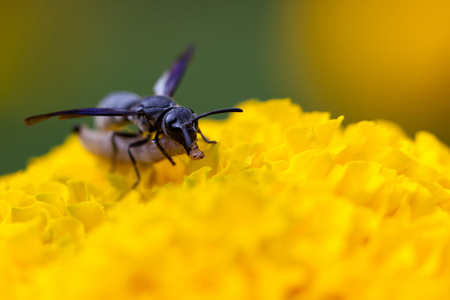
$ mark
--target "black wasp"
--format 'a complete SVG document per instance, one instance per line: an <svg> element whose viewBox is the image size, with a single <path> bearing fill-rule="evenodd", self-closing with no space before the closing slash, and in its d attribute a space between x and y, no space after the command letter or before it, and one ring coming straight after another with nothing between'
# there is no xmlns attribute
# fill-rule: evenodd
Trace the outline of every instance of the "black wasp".
<svg viewBox="0 0 450 300"><path fill-rule="evenodd" d="M133 186L134 187L140 182L140 175L134 158L131 149L145 144L151 140L165 157L175 166L175 163L158 141L162 133L181 145L189 156L194 153L193 149L197 147L197 134L198 132L206 143L216 143L205 138L198 125L198 120L209 115L234 112L243 112L238 108L231 108L221 109L197 115L189 108L178 105L172 98L194 53L194 46L189 46L173 64L170 69L163 73L154 86L155 95L142 97L130 92L125 91L112 93L102 100L96 108L87 108L62 111L33 116L25 119L26 126L33 125L54 116L58 116L58 119L68 119L89 116L95 116L95 127L100 130L113 130L111 141L113 149L113 161L117 152L117 147L115 141L115 136L130 137L142 136L142 139L129 144L127 150L137 175L137 180ZM115 131L126 126L131 123L135 124L139 131L134 133ZM153 132L155 132L154 138L150 139Z"/></svg>

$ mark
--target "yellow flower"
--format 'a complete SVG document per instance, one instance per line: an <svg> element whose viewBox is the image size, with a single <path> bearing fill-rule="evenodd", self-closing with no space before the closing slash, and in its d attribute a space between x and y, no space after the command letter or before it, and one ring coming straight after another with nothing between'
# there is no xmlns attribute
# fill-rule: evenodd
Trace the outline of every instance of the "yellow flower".
<svg viewBox="0 0 450 300"><path fill-rule="evenodd" d="M289 100L272 100L265 102L249 101L239 105L245 113L231 116L227 121L201 121L203 132L218 141L217 145L198 144L207 157L199 161L190 160L186 155L174 157L178 165L172 167L168 160L152 165L139 164L143 182L134 190L130 188L135 179L134 169L127 163L119 163L116 173L108 173L110 160L85 152L74 135L46 156L32 160L26 170L2 177L0 181L0 299L449 299L450 292L450 150L430 133L419 132L413 141L395 125L387 122L362 122L342 128L343 116L332 120L329 113L304 112Z"/></svg>

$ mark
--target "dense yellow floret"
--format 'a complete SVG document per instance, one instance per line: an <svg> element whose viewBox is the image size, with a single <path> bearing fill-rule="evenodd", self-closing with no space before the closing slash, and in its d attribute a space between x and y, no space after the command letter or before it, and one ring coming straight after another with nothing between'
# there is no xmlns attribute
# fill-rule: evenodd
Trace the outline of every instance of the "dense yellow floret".
<svg viewBox="0 0 450 300"><path fill-rule="evenodd" d="M26 170L2 177L0 181L0 299L409 299L450 299L450 150L430 133L420 132L412 141L396 125L386 122L362 122L342 127L343 116L332 120L329 113L303 111L289 100L272 100L265 102L249 101L239 105L245 113L231 116L225 121L201 121L202 132L220 142L216 145L198 144L207 157L200 161L192 161L186 156L175 157L176 167L165 161L152 165L139 164L143 180L136 190L130 189L136 177L129 163L119 163L116 173L108 173L110 160L95 156L83 150L75 135L45 156L32 160Z"/></svg>

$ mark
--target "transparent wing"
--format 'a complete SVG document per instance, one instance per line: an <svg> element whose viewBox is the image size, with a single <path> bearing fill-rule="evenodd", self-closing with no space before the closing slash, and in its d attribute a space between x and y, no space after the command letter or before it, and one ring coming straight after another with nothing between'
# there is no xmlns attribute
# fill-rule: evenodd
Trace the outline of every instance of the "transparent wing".
<svg viewBox="0 0 450 300"><path fill-rule="evenodd" d="M154 86L154 93L157 95L161 95L171 97L173 96L184 74L188 64L192 57L194 53L195 49L193 45L189 45L185 50L179 58L172 64L171 68L163 73Z"/></svg>
<svg viewBox="0 0 450 300"><path fill-rule="evenodd" d="M58 116L58 119L68 119L84 117L89 116L128 116L135 115L138 113L135 111L121 109L107 108L85 108L83 109L78 109L62 111L38 115L29 117L24 120L27 126L33 125L40 122L45 120L51 117Z"/></svg>

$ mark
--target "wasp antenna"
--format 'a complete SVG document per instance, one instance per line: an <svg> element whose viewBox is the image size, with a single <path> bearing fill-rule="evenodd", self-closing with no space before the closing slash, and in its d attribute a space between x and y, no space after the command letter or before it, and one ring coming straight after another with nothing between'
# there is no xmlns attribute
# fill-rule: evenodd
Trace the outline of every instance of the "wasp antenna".
<svg viewBox="0 0 450 300"><path fill-rule="evenodd" d="M243 110L239 108L227 108L223 109L220 109L198 115L194 120L194 121L205 117L210 115L226 113L237 112L243 112Z"/></svg>

